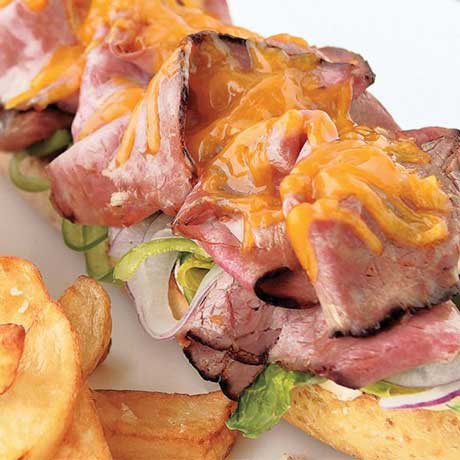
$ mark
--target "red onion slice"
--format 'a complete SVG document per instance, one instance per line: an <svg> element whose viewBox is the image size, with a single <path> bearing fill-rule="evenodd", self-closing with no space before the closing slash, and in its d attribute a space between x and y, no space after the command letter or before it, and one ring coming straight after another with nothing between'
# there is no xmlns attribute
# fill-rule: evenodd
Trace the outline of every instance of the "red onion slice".
<svg viewBox="0 0 460 460"><path fill-rule="evenodd" d="M429 390L414 394L397 396L382 398L378 401L380 406L385 409L420 409L432 407L447 403L453 399L460 396L460 382L454 382L449 384L436 387Z"/></svg>
<svg viewBox="0 0 460 460"><path fill-rule="evenodd" d="M435 363L424 365L390 377L386 379L387 381L401 386L414 388L425 387L434 387L448 384L453 382L460 381L460 357L457 356L449 362L445 363Z"/></svg>

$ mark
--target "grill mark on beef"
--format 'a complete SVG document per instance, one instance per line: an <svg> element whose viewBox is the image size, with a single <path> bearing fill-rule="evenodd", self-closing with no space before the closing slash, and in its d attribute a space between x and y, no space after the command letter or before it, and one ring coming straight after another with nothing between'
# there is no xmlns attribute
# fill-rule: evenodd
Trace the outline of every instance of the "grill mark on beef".
<svg viewBox="0 0 460 460"><path fill-rule="evenodd" d="M264 367L263 365L259 366L250 365L239 362L232 359L226 351L218 351L197 342L192 341L190 345L183 350L186 357L203 379L214 382L219 384L223 392L229 399L238 400L239 396L244 389L252 384Z"/></svg>
<svg viewBox="0 0 460 460"><path fill-rule="evenodd" d="M186 335L187 339L197 342L212 349L216 351L226 352L226 356L227 356L233 360L238 361L241 363L251 365L257 365L266 364L268 356L268 351L264 351L263 353L259 354L252 353L248 351L234 348L233 346L229 347L225 347L208 340L196 333L188 332ZM268 332L272 331L272 329L268 328L261 332ZM239 338L244 338L248 336L242 336Z"/></svg>
<svg viewBox="0 0 460 460"><path fill-rule="evenodd" d="M229 396L235 398L238 394L237 388L243 388L253 381L266 363L277 363L288 369L314 373L332 379L338 383L351 387L360 387L403 371L432 362L448 361L460 351L460 315L452 303L444 303L422 311L411 308L396 320L397 311L388 324L381 327L378 334L371 334L359 338L349 337L330 338L322 307L298 310L279 308L261 303L253 293L242 288L227 273L222 273L215 286L181 331L181 336L187 336L189 345L184 352L203 378L218 382ZM245 373L239 377L238 372Z"/></svg>
<svg viewBox="0 0 460 460"><path fill-rule="evenodd" d="M407 308L403 308L399 306L394 307L384 319L376 324L357 333L345 333L341 331L335 331L331 332L331 338L348 337L364 338L372 336L390 328L408 313L413 314L425 309L430 309L435 306L448 301L460 293L460 287L457 285L450 290L443 293L440 297L431 299L430 302L422 305L418 305ZM447 270L450 268L446 268L443 270Z"/></svg>
<svg viewBox="0 0 460 460"><path fill-rule="evenodd" d="M365 338L365 337L369 337L389 328L404 316L406 312L403 308L399 307L394 307L389 313L383 320L373 326L363 330L359 333L354 333L354 334L343 332L339 330L331 332L330 337L333 338L345 337L349 336Z"/></svg>

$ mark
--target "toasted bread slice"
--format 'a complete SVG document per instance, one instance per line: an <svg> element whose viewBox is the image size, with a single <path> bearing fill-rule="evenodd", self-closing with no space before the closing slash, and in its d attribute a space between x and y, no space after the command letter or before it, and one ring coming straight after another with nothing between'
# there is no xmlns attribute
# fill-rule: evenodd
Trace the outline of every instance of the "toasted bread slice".
<svg viewBox="0 0 460 460"><path fill-rule="evenodd" d="M293 393L292 406L284 419L316 438L332 446L337 449L362 460L460 460L460 419L451 411L408 410L387 410L380 408L376 398L368 395L364 395L352 401L339 401L334 394L317 385L296 388Z"/></svg>

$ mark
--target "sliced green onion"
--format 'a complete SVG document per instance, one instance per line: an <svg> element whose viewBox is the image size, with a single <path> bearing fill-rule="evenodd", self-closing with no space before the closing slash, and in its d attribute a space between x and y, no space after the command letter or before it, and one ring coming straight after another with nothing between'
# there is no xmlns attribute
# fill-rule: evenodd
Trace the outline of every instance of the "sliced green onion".
<svg viewBox="0 0 460 460"><path fill-rule="evenodd" d="M132 249L124 256L120 260L115 267L113 277L122 281L127 281L132 277L143 262L149 257L172 251L189 253L193 254L198 258L207 261L212 260L204 250L193 241L179 237L168 237L155 239L142 244Z"/></svg>
<svg viewBox="0 0 460 460"><path fill-rule="evenodd" d="M106 240L86 252L85 253L86 270L88 275L96 280L110 282L112 281L112 276L113 268L111 264L110 259L108 255L108 241Z"/></svg>
<svg viewBox="0 0 460 460"><path fill-rule="evenodd" d="M42 192L47 190L51 187L49 181L45 178L37 176L26 176L21 171L21 164L28 156L43 157L64 149L72 143L72 136L68 130L63 129L57 131L49 138L43 141L37 142L25 150L17 153L11 159L9 167L9 173L11 180L15 186L24 191L31 192Z"/></svg>
<svg viewBox="0 0 460 460"><path fill-rule="evenodd" d="M29 156L26 151L22 151L15 154L12 158L9 165L9 172L10 178L14 185L20 189L24 191L31 192L41 192L45 191L49 189L50 185L49 181L45 178L37 176L28 176L24 175L21 171L21 165L24 160Z"/></svg>
<svg viewBox="0 0 460 460"><path fill-rule="evenodd" d="M366 386L359 389L364 393L376 396L380 398L392 397L395 396L408 395L422 392L427 390L427 388L415 388L405 387L388 382L383 380Z"/></svg>
<svg viewBox="0 0 460 460"><path fill-rule="evenodd" d="M212 261L204 260L196 257L192 254L187 254L183 259L176 273L176 280L182 289L189 304L191 302L202 281L202 280L207 273L214 265Z"/></svg>
<svg viewBox="0 0 460 460"><path fill-rule="evenodd" d="M85 252L86 271L89 276L97 280L107 282L114 282L112 274L113 268L108 253L108 228L100 226L84 225L75 224L63 218L62 225L62 229L63 239L66 245L71 249L78 252Z"/></svg>
<svg viewBox="0 0 460 460"><path fill-rule="evenodd" d="M72 142L72 137L70 132L66 129L62 129L56 131L51 137L45 140L38 142L27 148L27 153L32 156L40 157L47 156L56 152L64 149L68 147Z"/></svg>
<svg viewBox="0 0 460 460"><path fill-rule="evenodd" d="M64 241L67 246L71 249L78 252L86 252L104 241L108 235L108 228L100 226L88 226L75 224L66 219L63 219L61 228ZM91 227L91 230L87 229Z"/></svg>

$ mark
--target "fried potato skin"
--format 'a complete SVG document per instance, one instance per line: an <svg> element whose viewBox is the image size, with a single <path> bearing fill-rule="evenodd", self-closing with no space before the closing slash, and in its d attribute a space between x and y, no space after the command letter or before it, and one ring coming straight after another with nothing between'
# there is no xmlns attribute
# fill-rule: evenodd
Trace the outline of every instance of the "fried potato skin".
<svg viewBox="0 0 460 460"><path fill-rule="evenodd" d="M108 447L92 396L91 391L87 385L84 385L77 400L74 411L71 425L58 452L53 460L111 460L112 457Z"/></svg>
<svg viewBox="0 0 460 460"><path fill-rule="evenodd" d="M78 338L83 376L86 378L92 373L100 362L104 360L108 352L112 332L111 303L110 298L104 288L95 280L86 276L80 276L73 285L66 289L58 301L72 325Z"/></svg>
<svg viewBox="0 0 460 460"><path fill-rule="evenodd" d="M0 395L6 392L13 383L16 376L20 360L24 349L25 331L22 326L14 324L0 324Z"/></svg>
<svg viewBox="0 0 460 460"><path fill-rule="evenodd" d="M24 349L15 380L9 390L0 397L0 458L7 460L46 460L52 458L57 450L71 422L73 408L81 386L81 374L78 345L70 324L58 304L51 301L40 274L31 263L15 257L0 257L0 323L13 323L22 326L26 332Z"/></svg>
<svg viewBox="0 0 460 460"><path fill-rule="evenodd" d="M385 410L380 408L375 397L364 395L355 400L346 402L338 400L332 393L315 385L298 388L293 391L291 408L285 417L286 420L314 437L350 455L363 460L458 460L460 456L460 419L452 411L404 410Z"/></svg>
<svg viewBox="0 0 460 460"><path fill-rule="evenodd" d="M104 390L94 392L96 405L112 455L118 460L149 460L153 459L170 460L221 460L227 456L238 434L227 429L225 423L234 407L234 403L228 400L220 392L195 396L134 391L121 391Z"/></svg>

